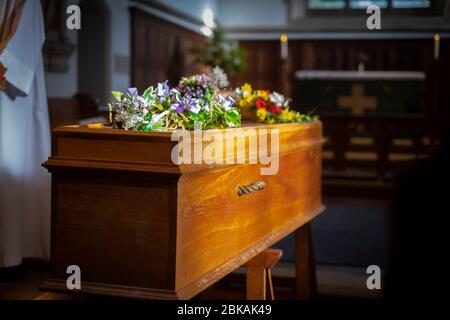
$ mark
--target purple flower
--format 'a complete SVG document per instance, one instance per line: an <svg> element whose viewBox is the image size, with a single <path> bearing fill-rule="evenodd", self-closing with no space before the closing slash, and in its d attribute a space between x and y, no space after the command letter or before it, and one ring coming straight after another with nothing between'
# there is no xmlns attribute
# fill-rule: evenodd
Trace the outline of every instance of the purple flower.
<svg viewBox="0 0 450 320"><path fill-rule="evenodd" d="M195 80L198 83L196 84L205 88L207 88L209 84L208 81L208 76L204 74L200 74L202 75L196 75Z"/></svg>
<svg viewBox="0 0 450 320"><path fill-rule="evenodd" d="M176 96L176 97L180 95L180 93L176 88L172 88L171 90L170 88L170 92L171 94Z"/></svg>
<svg viewBox="0 0 450 320"><path fill-rule="evenodd" d="M142 97L141 96L137 96L136 98L136 102L140 105L144 105L146 104L146 100Z"/></svg>
<svg viewBox="0 0 450 320"><path fill-rule="evenodd" d="M196 114L199 112L201 108L198 100L196 99L188 98L184 98L181 100L176 100L174 104L171 107L171 109L176 111L178 113L183 112L187 110Z"/></svg>
<svg viewBox="0 0 450 320"><path fill-rule="evenodd" d="M134 88L128 88L127 92L131 97L135 97L133 96L137 95L138 91L137 88L133 87Z"/></svg>
<svg viewBox="0 0 450 320"><path fill-rule="evenodd" d="M178 102L174 103L171 107L171 109L176 111L178 113L184 112L186 109L186 107L184 103L182 102Z"/></svg>
<svg viewBox="0 0 450 320"><path fill-rule="evenodd" d="M196 99L190 99L187 107L189 110L197 115L201 108L198 100Z"/></svg>
<svg viewBox="0 0 450 320"><path fill-rule="evenodd" d="M157 96L160 97L166 97L168 95L169 91L168 80L166 80L166 81L162 83L158 83L157 90Z"/></svg>
<svg viewBox="0 0 450 320"><path fill-rule="evenodd" d="M176 111L178 113L183 112L187 109L186 108L184 104L180 99L180 98L179 94L175 94L172 96L171 105L171 109ZM172 92L177 89L172 89L171 92Z"/></svg>
<svg viewBox="0 0 450 320"><path fill-rule="evenodd" d="M219 95L218 97L218 101L220 105L222 105L225 110L227 111L231 109L235 103L235 100L230 96L229 96L226 98L222 97L224 96Z"/></svg>
<svg viewBox="0 0 450 320"><path fill-rule="evenodd" d="M184 112L186 109L186 105L184 101L187 98L185 98L182 100L181 100L179 95L174 95L172 101L171 109L176 111L177 113Z"/></svg>

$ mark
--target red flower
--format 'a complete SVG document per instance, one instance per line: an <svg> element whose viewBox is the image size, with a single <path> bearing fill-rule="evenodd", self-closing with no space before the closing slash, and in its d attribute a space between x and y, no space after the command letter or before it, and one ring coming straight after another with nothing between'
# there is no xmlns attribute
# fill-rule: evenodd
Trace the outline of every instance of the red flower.
<svg viewBox="0 0 450 320"><path fill-rule="evenodd" d="M255 104L258 109L260 109L265 108L267 104L266 101L262 100L264 99L258 98L260 99L256 100Z"/></svg>
<svg viewBox="0 0 450 320"><path fill-rule="evenodd" d="M268 111L272 113L273 114L278 114L282 112L283 108L279 105L276 105L274 104L269 106Z"/></svg>

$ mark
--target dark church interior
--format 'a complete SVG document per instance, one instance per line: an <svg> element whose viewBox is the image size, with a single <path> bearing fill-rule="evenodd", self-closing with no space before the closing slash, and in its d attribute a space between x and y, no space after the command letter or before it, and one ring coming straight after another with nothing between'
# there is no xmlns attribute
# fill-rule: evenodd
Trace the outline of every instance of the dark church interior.
<svg viewBox="0 0 450 320"><path fill-rule="evenodd" d="M233 88L248 83L255 89L275 91L292 98L291 108L301 114L316 114L322 123L324 139L321 174L322 202L326 209L309 224L304 236L310 238L308 283L313 283L308 292L300 292L296 259L303 254L302 235L293 233L271 246L283 252L271 275L276 300L310 299L317 300L378 300L419 297L425 299L446 281L440 265L446 253L444 222L449 177L450 97L447 92L450 81L450 1L442 0L186 0L42 0L34 9L42 12L45 41L42 47L43 78L50 130L65 125L109 124L108 103L112 100L111 91L123 91L135 86L142 93L148 86L167 81L174 87L183 76L207 72L217 65L224 69ZM17 264L9 264L2 243L14 227L7 214L8 206L0 207L0 300L51 300L96 299L89 296L45 292L39 288L50 272L48 244L43 254L24 253ZM241 267L228 274L195 296L194 300L241 300L246 296L246 269ZM81 14L81 29L69 30L65 22L70 15L66 9L71 5L79 6ZM367 8L373 5L380 8L380 28L369 29ZM377 266L381 272L381 286L369 289L368 282L370 266ZM0 106L0 133L6 140L6 93L0 92L5 97ZM0 181L1 202L8 198L8 186ZM0 137L0 161L10 145ZM6 65L5 80L8 89L8 70L0 44L0 62ZM0 180L9 168L6 159L0 166ZM50 221L49 214L42 214L40 219ZM29 201L22 196L15 201ZM12 1L25 3L36 0Z"/></svg>

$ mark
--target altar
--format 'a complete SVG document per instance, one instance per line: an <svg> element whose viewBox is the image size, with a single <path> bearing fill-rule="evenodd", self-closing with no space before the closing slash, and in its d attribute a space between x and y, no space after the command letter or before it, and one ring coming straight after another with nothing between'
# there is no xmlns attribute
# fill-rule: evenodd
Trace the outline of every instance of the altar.
<svg viewBox="0 0 450 320"><path fill-rule="evenodd" d="M226 148L211 155L211 160L239 147L238 129L258 133L277 132L271 139L271 153L279 157L277 173L262 175L262 164L250 162L252 150L244 156L247 160L230 164L210 161L200 164L174 163L172 155L176 143L171 132L154 132L130 131L101 127L68 126L56 128L53 132L52 156L43 164L52 174L52 225L50 278L41 288L51 291L150 299L190 299L291 233L297 231L297 294L299 298L310 298L314 280L308 223L324 210L321 198L321 151L323 143L321 121L267 125L247 122L244 127L216 130ZM81 289L71 291L66 285L67 267L75 264L81 269ZM273 149L275 136L279 141L279 150ZM195 139L195 132L183 131ZM251 144L243 138L243 145Z"/></svg>
<svg viewBox="0 0 450 320"><path fill-rule="evenodd" d="M314 108L320 113L335 113L356 116L375 114L419 114L424 112L424 87L425 73L412 71L327 71L317 70L295 72L294 99L297 109L306 112Z"/></svg>

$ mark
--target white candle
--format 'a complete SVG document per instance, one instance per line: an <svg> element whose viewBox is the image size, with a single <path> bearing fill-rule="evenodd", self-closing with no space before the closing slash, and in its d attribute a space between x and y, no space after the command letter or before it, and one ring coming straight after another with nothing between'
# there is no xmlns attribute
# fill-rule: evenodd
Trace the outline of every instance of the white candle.
<svg viewBox="0 0 450 320"><path fill-rule="evenodd" d="M280 44L281 50L280 52L281 58L283 61L287 60L288 56L288 38L286 34L282 34L280 37Z"/></svg>
<svg viewBox="0 0 450 320"><path fill-rule="evenodd" d="M435 34L434 39L434 58L435 60L439 60L440 50L440 36L439 34Z"/></svg>

